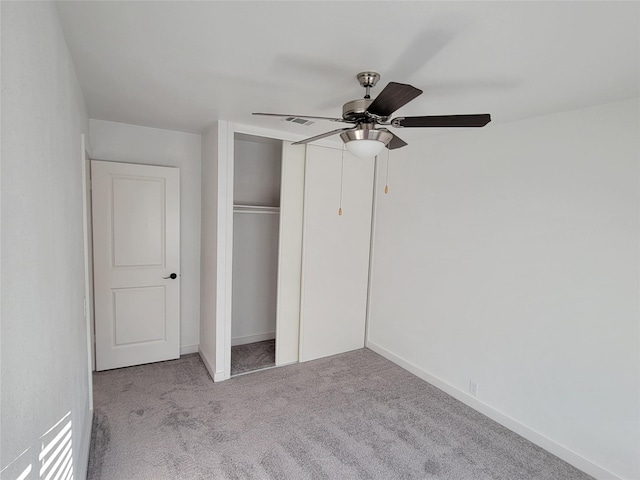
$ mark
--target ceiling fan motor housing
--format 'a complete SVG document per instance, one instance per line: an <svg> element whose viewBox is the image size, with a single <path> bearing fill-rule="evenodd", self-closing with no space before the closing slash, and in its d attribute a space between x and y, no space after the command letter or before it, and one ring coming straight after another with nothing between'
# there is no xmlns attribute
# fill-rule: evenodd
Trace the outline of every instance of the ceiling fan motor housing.
<svg viewBox="0 0 640 480"><path fill-rule="evenodd" d="M364 71L366 72L361 72L356 76L361 86L366 89L366 94L364 98L355 100L348 102L343 105L343 111L342 115L344 120L350 122L358 122L367 121L368 123L370 117L365 113L373 101L370 97L370 89L376 85L380 79L380 74L372 71Z"/></svg>
<svg viewBox="0 0 640 480"><path fill-rule="evenodd" d="M353 100L348 102L343 105L343 109L342 116L344 120L351 122L356 122L367 119L367 117L365 113L370 104L374 101L369 98L364 98Z"/></svg>

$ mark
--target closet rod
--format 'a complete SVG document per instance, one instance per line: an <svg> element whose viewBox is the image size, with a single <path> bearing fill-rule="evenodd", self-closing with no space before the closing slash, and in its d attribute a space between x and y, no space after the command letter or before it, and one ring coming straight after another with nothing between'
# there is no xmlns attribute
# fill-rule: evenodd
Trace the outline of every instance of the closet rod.
<svg viewBox="0 0 640 480"><path fill-rule="evenodd" d="M241 213L264 214L278 214L280 210L280 207L268 206L241 205L234 205L233 209L234 213Z"/></svg>

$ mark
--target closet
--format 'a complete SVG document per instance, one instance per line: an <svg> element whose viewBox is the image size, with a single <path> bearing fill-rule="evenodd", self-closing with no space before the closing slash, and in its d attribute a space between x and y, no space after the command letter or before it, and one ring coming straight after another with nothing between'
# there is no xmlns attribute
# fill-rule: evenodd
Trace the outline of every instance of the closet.
<svg viewBox="0 0 640 480"><path fill-rule="evenodd" d="M282 141L238 133L234 134L233 230L232 301L231 356L231 375L275 366L275 357L280 209L282 150Z"/></svg>
<svg viewBox="0 0 640 480"><path fill-rule="evenodd" d="M236 126L221 121L203 136L203 248L200 356L216 382L251 370L303 362L363 347L365 340L375 158L355 158L338 146L302 145L256 133L236 130ZM253 359L242 357L243 350L255 349Z"/></svg>

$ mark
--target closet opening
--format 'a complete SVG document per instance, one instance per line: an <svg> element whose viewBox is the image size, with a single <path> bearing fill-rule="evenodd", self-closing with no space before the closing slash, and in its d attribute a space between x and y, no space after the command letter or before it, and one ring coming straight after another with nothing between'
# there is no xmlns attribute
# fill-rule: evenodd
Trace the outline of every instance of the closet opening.
<svg viewBox="0 0 640 480"><path fill-rule="evenodd" d="M278 261L280 226L280 203L282 160L282 141L263 137L234 133L233 239L231 359L231 377L276 366L276 327L278 280Z"/></svg>

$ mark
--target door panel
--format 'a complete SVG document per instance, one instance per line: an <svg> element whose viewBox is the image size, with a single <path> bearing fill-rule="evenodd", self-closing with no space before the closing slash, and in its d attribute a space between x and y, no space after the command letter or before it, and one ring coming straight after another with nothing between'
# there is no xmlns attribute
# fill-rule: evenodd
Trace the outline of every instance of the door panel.
<svg viewBox="0 0 640 480"><path fill-rule="evenodd" d="M302 240L304 192L304 180L306 145L293 145L289 142L283 142L280 208L277 302L276 352L276 366L284 365L297 362L299 358L299 340L301 285Z"/></svg>
<svg viewBox="0 0 640 480"><path fill-rule="evenodd" d="M129 345L166 340L166 321L164 309L166 298L164 286L152 286L150 287L122 288L112 290L114 310L113 318L114 326L115 346Z"/></svg>
<svg viewBox="0 0 640 480"><path fill-rule="evenodd" d="M344 178L341 182L342 151L335 149L308 145L305 180L305 203L303 252L300 361L306 361L364 347L373 185L374 159L361 159L344 152ZM338 215L341 183L342 189L342 215Z"/></svg>
<svg viewBox="0 0 640 480"><path fill-rule="evenodd" d="M96 351L96 369L101 370L179 358L180 299L179 252L180 221L179 216L179 170L174 168L96 161L92 161L92 186ZM167 278L172 272L178 274L176 279Z"/></svg>
<svg viewBox="0 0 640 480"><path fill-rule="evenodd" d="M113 221L112 238L114 251L113 260L113 267L154 266L164 265L164 252L165 234L164 227L165 183L164 179L129 178L115 175L112 179L113 193Z"/></svg>

